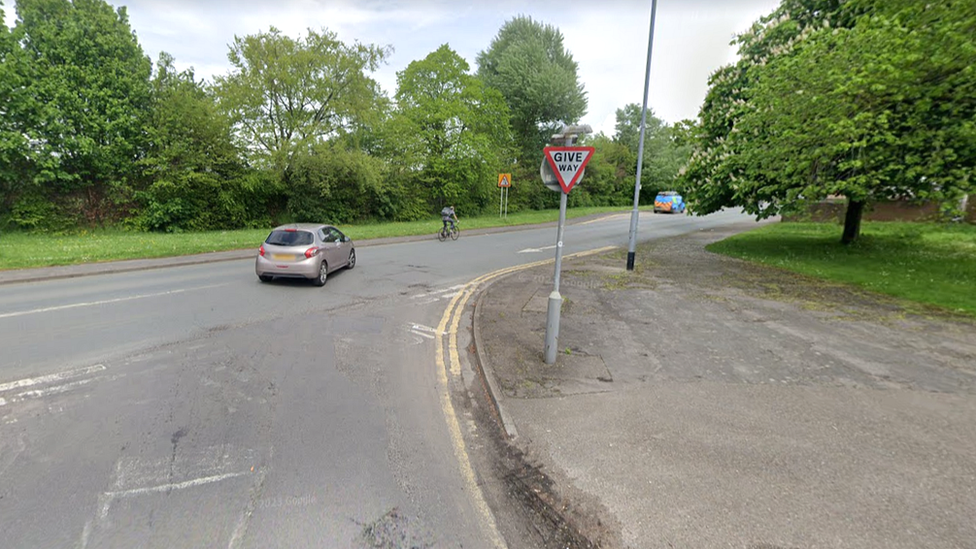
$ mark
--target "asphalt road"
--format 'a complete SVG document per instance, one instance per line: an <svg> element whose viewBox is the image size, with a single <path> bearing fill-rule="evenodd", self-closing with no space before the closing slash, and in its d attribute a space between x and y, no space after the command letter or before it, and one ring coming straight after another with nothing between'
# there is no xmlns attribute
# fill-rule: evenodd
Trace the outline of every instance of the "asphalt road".
<svg viewBox="0 0 976 549"><path fill-rule="evenodd" d="M357 269L334 274L322 290L296 281L261 284L253 274L253 260L226 262L0 286L0 538L4 547L491 547L495 531L457 458L435 362L434 332L452 296L468 281L487 272L554 256L555 229L546 228L466 237L454 242L423 241L359 248ZM629 214L568 226L565 237L565 254L614 245L626 248ZM704 217L642 215L641 238L659 238L743 220L735 211Z"/></svg>

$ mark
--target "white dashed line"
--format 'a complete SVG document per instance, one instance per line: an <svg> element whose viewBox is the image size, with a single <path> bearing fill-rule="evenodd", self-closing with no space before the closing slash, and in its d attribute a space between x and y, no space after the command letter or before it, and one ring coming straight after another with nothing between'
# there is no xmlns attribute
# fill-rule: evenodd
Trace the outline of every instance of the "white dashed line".
<svg viewBox="0 0 976 549"><path fill-rule="evenodd" d="M48 396L54 394L58 394L66 392L78 387L89 383L98 378L90 378L72 382L62 385L41 389L32 390L17 394L11 401L16 402L26 398L36 398Z"/></svg>
<svg viewBox="0 0 976 549"><path fill-rule="evenodd" d="M0 314L0 319L65 310L69 309L102 305L163 296L172 295L193 291L213 288L227 285L225 284L216 284L207 286L184 289L180 289L163 292L148 294L143 294L112 299L79 303L50 307Z"/></svg>
<svg viewBox="0 0 976 549"><path fill-rule="evenodd" d="M106 370L105 366L101 364L97 364L89 367L31 378L27 378L6 383L0 384L0 393L15 389L50 383L57 382Z"/></svg>
<svg viewBox="0 0 976 549"><path fill-rule="evenodd" d="M543 251L554 249L556 248L556 244L551 246L549 246L538 248L529 248L518 251L517 253L521 254L528 253L539 253Z"/></svg>

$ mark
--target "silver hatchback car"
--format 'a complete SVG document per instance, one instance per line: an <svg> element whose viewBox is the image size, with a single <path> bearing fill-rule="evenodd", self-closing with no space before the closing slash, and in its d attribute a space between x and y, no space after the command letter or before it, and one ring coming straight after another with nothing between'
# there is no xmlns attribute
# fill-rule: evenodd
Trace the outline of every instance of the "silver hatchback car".
<svg viewBox="0 0 976 549"><path fill-rule="evenodd" d="M356 253L352 240L333 226L318 224L290 224L277 227L271 232L259 250L255 265L256 274L262 282L269 282L276 277L309 279L317 286L324 286L329 274L340 268L353 269L356 264Z"/></svg>

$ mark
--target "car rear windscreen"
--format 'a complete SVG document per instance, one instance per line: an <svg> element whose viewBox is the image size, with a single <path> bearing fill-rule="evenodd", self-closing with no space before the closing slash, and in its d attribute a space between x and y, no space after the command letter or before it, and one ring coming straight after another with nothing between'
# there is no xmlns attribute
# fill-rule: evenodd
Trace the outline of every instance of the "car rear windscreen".
<svg viewBox="0 0 976 549"><path fill-rule="evenodd" d="M266 240L267 244L282 246L294 246L311 245L313 242L313 234L306 231L297 231L275 230L270 234Z"/></svg>

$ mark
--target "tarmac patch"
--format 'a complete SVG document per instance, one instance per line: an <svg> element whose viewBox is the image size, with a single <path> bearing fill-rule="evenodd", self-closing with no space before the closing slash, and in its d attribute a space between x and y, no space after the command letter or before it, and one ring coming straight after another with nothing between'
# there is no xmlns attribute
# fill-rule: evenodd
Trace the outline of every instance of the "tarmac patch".
<svg viewBox="0 0 976 549"><path fill-rule="evenodd" d="M363 526L359 541L363 549L428 549L434 547L433 536L418 526L416 520L412 520L401 512L398 508L393 508L378 519Z"/></svg>

